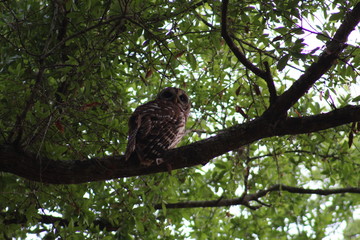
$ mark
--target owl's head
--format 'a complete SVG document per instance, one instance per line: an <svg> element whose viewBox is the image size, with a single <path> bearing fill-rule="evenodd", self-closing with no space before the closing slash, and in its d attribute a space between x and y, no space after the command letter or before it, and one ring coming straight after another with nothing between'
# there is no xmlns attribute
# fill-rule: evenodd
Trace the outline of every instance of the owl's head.
<svg viewBox="0 0 360 240"><path fill-rule="evenodd" d="M190 110L191 102L190 104L189 98L184 90L177 88L172 87L168 87L164 89L158 94L157 99L159 99L172 102L180 107L184 112L188 113Z"/></svg>

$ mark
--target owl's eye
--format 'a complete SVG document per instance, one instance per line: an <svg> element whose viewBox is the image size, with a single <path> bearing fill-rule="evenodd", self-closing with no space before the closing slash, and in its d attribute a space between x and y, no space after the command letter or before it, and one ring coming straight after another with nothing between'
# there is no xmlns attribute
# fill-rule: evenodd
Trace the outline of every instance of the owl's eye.
<svg viewBox="0 0 360 240"><path fill-rule="evenodd" d="M185 94L181 94L183 95L180 95L179 99L180 97L180 99L183 103L187 103L188 101L188 99L186 95Z"/></svg>
<svg viewBox="0 0 360 240"><path fill-rule="evenodd" d="M173 94L170 92L164 92L162 95L163 98L167 98L168 99L173 97Z"/></svg>

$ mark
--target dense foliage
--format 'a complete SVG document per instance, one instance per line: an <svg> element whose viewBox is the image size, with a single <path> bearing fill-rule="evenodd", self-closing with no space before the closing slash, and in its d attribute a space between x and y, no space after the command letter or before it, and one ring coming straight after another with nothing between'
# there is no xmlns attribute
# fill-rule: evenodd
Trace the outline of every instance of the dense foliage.
<svg viewBox="0 0 360 240"><path fill-rule="evenodd" d="M283 94L323 53L347 15L357 4L355 0L318 1L290 0L262 1L171 1L153 0L83 1L61 0L49 1L0 1L0 137L1 151L10 145L20 153L32 154L42 165L41 158L62 161L85 161L90 158L123 155L127 140L127 119L136 106L153 98L164 86L176 86L186 90L192 101L191 116L187 125L188 133L180 145L185 145L214 136L234 125L248 123L260 117L276 99L271 84L275 87L277 96ZM360 111L357 107L353 119L330 128L305 134L265 137L257 141L243 145L211 160L206 165L147 175L70 184L62 184L60 175L56 185L41 181L35 182L4 171L0 176L0 239L35 237L51 239L129 239L319 239L341 233L346 228L345 238L360 238L359 221L353 216L360 211L360 159L359 122ZM357 27L350 36L348 43L329 71L319 76L319 80L286 112L288 117L301 118L331 111L359 102L360 81L359 72L360 54ZM258 193L262 190L270 190L251 202L240 202L231 206L206 207L210 200L220 201L236 199ZM167 203L185 203L190 201L198 207L189 204L182 208L173 208ZM246 61L235 55L226 34ZM0 170L7 169L0 162Z"/></svg>

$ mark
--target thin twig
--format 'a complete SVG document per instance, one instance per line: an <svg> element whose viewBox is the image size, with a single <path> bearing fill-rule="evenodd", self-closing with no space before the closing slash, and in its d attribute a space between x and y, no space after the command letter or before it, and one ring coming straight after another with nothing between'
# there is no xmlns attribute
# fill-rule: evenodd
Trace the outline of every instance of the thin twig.
<svg viewBox="0 0 360 240"><path fill-rule="evenodd" d="M221 27L221 34L224 39L231 50L237 58L245 67L251 71L256 75L266 81L269 90L270 96L270 104L274 103L276 99L276 91L271 73L269 66L267 62L264 62L265 67L266 71L262 70L249 61L236 45L228 32L227 25L228 0L223 0L222 6Z"/></svg>
<svg viewBox="0 0 360 240"><path fill-rule="evenodd" d="M250 70L256 75L264 79L266 76L266 72L260 69L250 62L234 43L228 32L227 26L227 22L228 0L223 0L222 8L221 25L221 34L227 44L234 54L243 65Z"/></svg>
<svg viewBox="0 0 360 240"><path fill-rule="evenodd" d="M253 194L243 194L241 197L232 199L225 199L205 201L193 201L183 202L164 204L167 209L172 208L184 208L207 207L222 207L227 206L242 205L251 209L255 210L263 206L271 207L271 205L263 202L259 199L271 192L284 191L292 193L301 194L312 194L325 196L335 194L340 194L349 193L360 194L360 188L350 187L345 188L327 189L309 189L298 187L294 187L281 184L275 184L267 189L259 191ZM161 204L157 204L153 206L156 209L162 209L163 205ZM249 204L254 201L260 204L253 206Z"/></svg>

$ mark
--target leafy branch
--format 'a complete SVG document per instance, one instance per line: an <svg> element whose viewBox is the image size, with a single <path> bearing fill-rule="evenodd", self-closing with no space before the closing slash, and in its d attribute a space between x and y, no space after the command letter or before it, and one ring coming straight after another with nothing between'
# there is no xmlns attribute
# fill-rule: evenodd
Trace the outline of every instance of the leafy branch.
<svg viewBox="0 0 360 240"><path fill-rule="evenodd" d="M44 224L52 224L56 227L57 226L67 227L70 223L70 221L66 219L49 215L42 214L38 214L34 216L38 222ZM26 215L15 213L10 213L2 212L0 215L3 219L4 217L3 223L4 225L19 224L24 224L28 223L30 219L27 218ZM93 227L98 227L100 230L115 231L119 228L119 226L115 226L110 223L104 219L97 219L92 222ZM74 226L79 226L79 222L73 222Z"/></svg>
<svg viewBox="0 0 360 240"><path fill-rule="evenodd" d="M326 189L309 189L289 186L281 184L276 184L264 190L260 190L255 193L251 194L244 193L241 197L232 199L223 199L221 196L218 200L204 201L193 201L174 203L156 204L154 209L162 209L164 205L166 209L175 208L179 208L212 207L222 207L227 206L242 205L251 209L254 210L258 209L262 206L271 206L262 202L259 199L265 196L271 192L284 191L291 193L302 194L312 194L325 196L334 194L338 194L351 193L360 194L360 188L354 188L350 187L348 188ZM261 205L250 205L251 202L256 202Z"/></svg>
<svg viewBox="0 0 360 240"><path fill-rule="evenodd" d="M312 194L324 196L336 194L343 194L347 193L360 194L360 188L347 188L325 189L309 189L289 186L281 184L275 184L267 189L258 191L252 194L248 194L244 193L241 197L232 199L224 199L221 196L218 200L204 201L191 201L175 203L155 204L154 209L163 209L165 205L166 209L191 208L222 207L240 205L244 206L252 210L256 210L263 206L271 207L270 204L263 203L260 199L272 192L286 192L300 194ZM52 224L55 228L58 226L65 227L69 226L70 222L68 219L42 214L38 214L33 217L40 223L45 224ZM2 212L0 215L3 219L3 225L20 224L26 224L29 220L26 215L15 213ZM92 227L100 228L100 230L112 231L116 231L121 227L112 224L105 219L96 219L91 223ZM75 226L79 226L80 222L76 222L71 223ZM258 203L258 205L251 205L252 201Z"/></svg>

